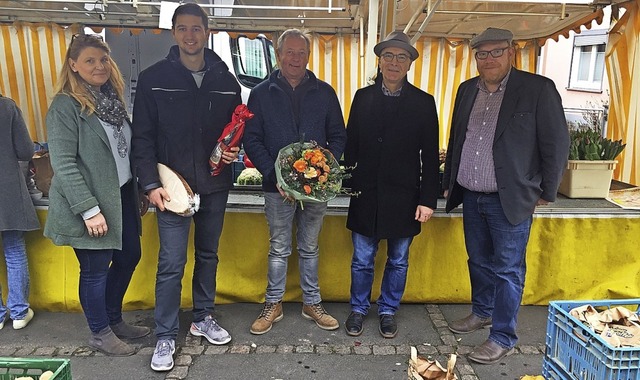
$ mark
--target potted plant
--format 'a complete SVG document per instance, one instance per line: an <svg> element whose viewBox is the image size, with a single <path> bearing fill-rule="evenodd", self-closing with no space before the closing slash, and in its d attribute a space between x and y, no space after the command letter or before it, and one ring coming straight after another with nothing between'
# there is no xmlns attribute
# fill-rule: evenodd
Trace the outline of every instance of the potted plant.
<svg viewBox="0 0 640 380"><path fill-rule="evenodd" d="M622 140L614 141L603 136L601 125L601 118L596 110L588 110L583 113L584 122L577 123L570 131L570 147L568 164L560 184L559 193L571 198L607 198L613 173L617 162L615 159L623 150L626 144L622 144Z"/></svg>

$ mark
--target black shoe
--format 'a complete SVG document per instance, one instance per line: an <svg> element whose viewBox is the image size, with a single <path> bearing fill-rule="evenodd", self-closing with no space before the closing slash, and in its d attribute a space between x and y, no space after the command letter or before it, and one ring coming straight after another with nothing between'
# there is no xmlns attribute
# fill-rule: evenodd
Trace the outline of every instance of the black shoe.
<svg viewBox="0 0 640 380"><path fill-rule="evenodd" d="M351 312L347 319L345 323L345 328L348 335L353 336L360 336L363 331L363 321L365 316L363 314L356 312Z"/></svg>
<svg viewBox="0 0 640 380"><path fill-rule="evenodd" d="M397 333L397 324L394 315L389 315L385 314L379 316L380 320L379 329L380 334L385 338L394 338Z"/></svg>

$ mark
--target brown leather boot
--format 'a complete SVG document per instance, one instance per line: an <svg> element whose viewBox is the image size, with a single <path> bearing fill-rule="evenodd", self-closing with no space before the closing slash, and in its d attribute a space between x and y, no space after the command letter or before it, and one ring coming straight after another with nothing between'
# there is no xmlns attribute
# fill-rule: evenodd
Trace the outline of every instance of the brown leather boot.
<svg viewBox="0 0 640 380"><path fill-rule="evenodd" d="M490 327L492 326L492 318L482 318L477 316L473 314L471 314L466 317L449 323L448 327L452 332L460 334L467 334L480 329Z"/></svg>
<svg viewBox="0 0 640 380"><path fill-rule="evenodd" d="M94 348L103 353L109 356L129 356L135 354L135 348L120 340L114 333L110 327L107 327L97 333L93 333L89 343L90 347Z"/></svg>
<svg viewBox="0 0 640 380"><path fill-rule="evenodd" d="M302 316L306 319L315 321L318 327L325 330L334 330L339 328L339 322L325 310L321 303L311 305L303 305L302 312Z"/></svg>
<svg viewBox="0 0 640 380"><path fill-rule="evenodd" d="M273 323L280 321L283 317L282 301L275 303L265 303L262 311L258 318L254 321L250 329L251 334L259 335L263 334L269 331L272 327Z"/></svg>
<svg viewBox="0 0 640 380"><path fill-rule="evenodd" d="M111 329L118 338L123 339L134 339L143 337L148 335L151 331L149 327L143 326L136 326L130 325L123 321L119 323L114 325L110 325Z"/></svg>
<svg viewBox="0 0 640 380"><path fill-rule="evenodd" d="M491 340L487 339L484 343L479 346L475 347L473 351L468 355L468 359L481 364L493 364L499 361L506 356L514 352L514 348L506 348Z"/></svg>

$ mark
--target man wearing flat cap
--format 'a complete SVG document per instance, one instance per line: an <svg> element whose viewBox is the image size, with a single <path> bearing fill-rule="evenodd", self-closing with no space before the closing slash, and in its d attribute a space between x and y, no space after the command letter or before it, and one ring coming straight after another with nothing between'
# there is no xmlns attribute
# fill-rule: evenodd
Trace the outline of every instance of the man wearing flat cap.
<svg viewBox="0 0 640 380"><path fill-rule="evenodd" d="M438 120L434 97L407 82L407 73L413 61L418 58L418 52L404 33L397 31L391 33L373 48L378 57L379 73L373 85L358 90L353 100L347 126L347 143L344 156L346 165L354 167L350 185L356 196L351 197L346 227L352 231L353 253L351 268L351 312L345 324L347 335L357 336L362 333L364 320L369 310L374 273L374 261L380 240L387 239L387 258L377 308L380 335L388 339L397 335L396 313L405 289L408 266L409 247L414 236L421 232L421 224L429 220L436 206L438 197L439 135Z"/></svg>
<svg viewBox="0 0 640 380"><path fill-rule="evenodd" d="M496 363L511 352L517 341L516 328L518 310L521 302L526 270L525 255L535 207L555 201L557 190L568 158L569 137L560 96L553 82L547 78L518 70L511 66L515 52L512 43L513 34L509 30L489 28L472 39L470 44L474 51L479 76L462 83L457 92L449 138L443 181L445 190L447 212L463 204L463 224L471 286L472 310L467 317L450 323L449 327L454 333L465 334L486 327L490 327L488 339L469 354L468 359L483 364Z"/></svg>

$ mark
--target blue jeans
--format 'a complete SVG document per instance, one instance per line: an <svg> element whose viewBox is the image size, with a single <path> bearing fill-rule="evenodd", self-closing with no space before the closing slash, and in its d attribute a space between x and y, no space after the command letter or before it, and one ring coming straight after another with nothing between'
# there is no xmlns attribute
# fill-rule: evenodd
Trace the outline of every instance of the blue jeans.
<svg viewBox="0 0 640 380"><path fill-rule="evenodd" d="M23 231L2 231L1 233L7 270L8 297L6 308L3 303L2 298L2 290L0 286L0 322L6 318L7 310L9 311L12 320L17 320L24 319L27 313L29 306L28 298L29 296L29 274L27 257Z"/></svg>
<svg viewBox="0 0 640 380"><path fill-rule="evenodd" d="M463 222L472 292L472 313L481 318L492 317L494 322L488 338L506 348L514 347L517 342L516 328L518 311L521 303L526 271L526 247L529 239L532 217L517 225L512 225L506 218L497 193L485 194L465 190L463 198Z"/></svg>
<svg viewBox="0 0 640 380"><path fill-rule="evenodd" d="M398 309L405 289L408 267L409 247L414 237L400 238L387 239L387 258L381 288L381 294L377 301L379 315L394 315ZM366 315L370 307L371 290L374 278L374 262L380 239L365 236L352 231L352 240L354 248L351 266L351 298L350 302L352 311Z"/></svg>
<svg viewBox="0 0 640 380"><path fill-rule="evenodd" d="M122 321L122 303L134 271L141 257L141 249L137 222L138 205L133 196L130 186L134 186L132 181L121 187L122 211L122 250L110 249L97 250L87 249L74 249L76 255L80 265L79 298L90 329L93 333L97 333L110 325L114 325Z"/></svg>
<svg viewBox="0 0 640 380"><path fill-rule="evenodd" d="M156 283L155 300L156 304L154 316L156 324L156 335L158 339L176 339L179 328L179 313L181 301L182 280L187 259L188 241L192 218L195 226L194 237L195 259L192 283L193 321L202 321L208 315L213 313L216 290L216 278L218 262L218 245L223 226L225 210L228 197L228 190L214 193L200 196L200 209L191 218L183 217L169 211L156 212L157 217L160 245Z"/></svg>
<svg viewBox="0 0 640 380"><path fill-rule="evenodd" d="M304 210L298 202L283 202L283 197L278 193L264 192L265 202L265 212L270 232L270 246L268 260L268 283L266 293L266 302L277 302L282 300L285 292L288 259L292 251L292 241L294 220L297 228L296 236L299 261L300 283L303 294L303 304L308 305L320 303L321 299L318 281L318 260L319 254L318 239L328 203L304 202Z"/></svg>

